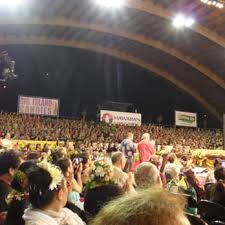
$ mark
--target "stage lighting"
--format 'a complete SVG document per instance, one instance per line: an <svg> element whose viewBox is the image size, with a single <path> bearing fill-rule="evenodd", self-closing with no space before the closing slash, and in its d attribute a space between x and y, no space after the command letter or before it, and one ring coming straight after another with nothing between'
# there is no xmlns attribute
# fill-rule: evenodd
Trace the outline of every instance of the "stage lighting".
<svg viewBox="0 0 225 225"><path fill-rule="evenodd" d="M119 8L123 6L125 2L125 0L94 0L96 3L97 4L104 7L117 8Z"/></svg>
<svg viewBox="0 0 225 225"><path fill-rule="evenodd" d="M173 22L173 26L177 28L190 27L195 23L193 22L195 22L193 18L185 16L186 15L179 14L178 15L174 17Z"/></svg>
<svg viewBox="0 0 225 225"><path fill-rule="evenodd" d="M191 27L194 23L195 22L194 19L190 18L187 18L185 22L185 26L187 27Z"/></svg>

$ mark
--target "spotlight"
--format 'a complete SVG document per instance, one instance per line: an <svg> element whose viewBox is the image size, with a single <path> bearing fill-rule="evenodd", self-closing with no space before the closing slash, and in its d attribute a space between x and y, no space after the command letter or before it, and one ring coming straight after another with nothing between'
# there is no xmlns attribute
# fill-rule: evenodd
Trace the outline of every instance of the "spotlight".
<svg viewBox="0 0 225 225"><path fill-rule="evenodd" d="M185 17L187 16L180 14L176 16L173 20L173 26L177 28L183 28L184 26L187 27L191 27L194 23L195 22L193 18L189 17Z"/></svg>
<svg viewBox="0 0 225 225"><path fill-rule="evenodd" d="M195 22L194 19L190 18L186 18L188 19L185 21L185 26L187 27L191 27L194 23Z"/></svg>
<svg viewBox="0 0 225 225"><path fill-rule="evenodd" d="M123 6L125 2L125 0L95 0L96 4L101 5L99 6L114 8L119 8Z"/></svg>
<svg viewBox="0 0 225 225"><path fill-rule="evenodd" d="M173 20L173 26L177 27L175 28L180 28L184 26L185 22L185 18L184 15L180 14L176 16Z"/></svg>

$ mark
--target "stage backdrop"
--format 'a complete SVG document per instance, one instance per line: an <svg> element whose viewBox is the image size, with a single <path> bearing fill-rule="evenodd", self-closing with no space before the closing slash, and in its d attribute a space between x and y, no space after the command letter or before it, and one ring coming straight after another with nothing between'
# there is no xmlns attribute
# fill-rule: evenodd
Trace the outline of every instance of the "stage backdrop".
<svg viewBox="0 0 225 225"><path fill-rule="evenodd" d="M197 127L197 114L195 113L185 112L179 111L175 111L175 125L178 126L195 127Z"/></svg>
<svg viewBox="0 0 225 225"><path fill-rule="evenodd" d="M133 126L137 125L139 126L141 125L142 115L138 113L133 113L121 112L115 111L101 110L100 113L100 121L105 122L109 124L121 124Z"/></svg>
<svg viewBox="0 0 225 225"><path fill-rule="evenodd" d="M50 99L46 98L38 97L27 96L19 95L18 100L18 113L25 114L30 114L48 116L59 116L59 100L57 99Z"/></svg>

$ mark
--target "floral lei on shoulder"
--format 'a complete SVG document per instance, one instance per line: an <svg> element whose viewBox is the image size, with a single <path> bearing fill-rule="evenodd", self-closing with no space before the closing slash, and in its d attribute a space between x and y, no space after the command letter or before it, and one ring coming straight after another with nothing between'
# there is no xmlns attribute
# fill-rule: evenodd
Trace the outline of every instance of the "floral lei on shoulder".
<svg viewBox="0 0 225 225"><path fill-rule="evenodd" d="M87 184L87 187L91 189L102 186L107 185L115 185L111 178L112 178L113 169L112 168L112 164L110 160L109 159L101 158L103 159L99 159L94 162L90 169L90 178Z"/></svg>
<svg viewBox="0 0 225 225"><path fill-rule="evenodd" d="M29 199L29 195L28 193L20 192L16 190L12 190L8 195L6 199L6 202L9 206L12 202L16 201L20 201L27 200Z"/></svg>

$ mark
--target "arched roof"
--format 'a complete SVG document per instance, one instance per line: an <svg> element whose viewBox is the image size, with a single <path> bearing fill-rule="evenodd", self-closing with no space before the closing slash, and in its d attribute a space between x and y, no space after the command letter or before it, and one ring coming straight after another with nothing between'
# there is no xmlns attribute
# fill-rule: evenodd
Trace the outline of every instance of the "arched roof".
<svg viewBox="0 0 225 225"><path fill-rule="evenodd" d="M159 0L127 0L125 6L120 9L104 9L95 5L93 0L43 0L39 1L35 0L29 0L15 12L0 9L1 16L0 25L0 45L19 44L51 45L80 48L110 55L120 59L140 66L171 82L176 87L192 96L208 110L213 115L219 120L223 120L221 115L225 112L225 33L224 25L225 19L224 10L209 7L203 4L199 1L177 0L173 1ZM196 20L196 24L189 29L177 30L171 26L171 21L176 12L182 12L188 15L192 15Z"/></svg>

